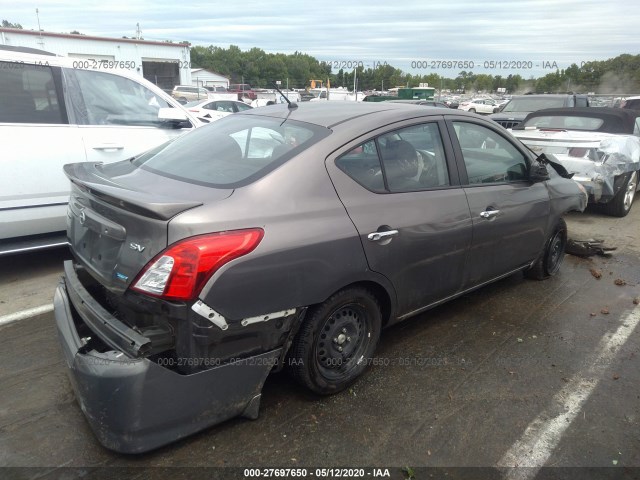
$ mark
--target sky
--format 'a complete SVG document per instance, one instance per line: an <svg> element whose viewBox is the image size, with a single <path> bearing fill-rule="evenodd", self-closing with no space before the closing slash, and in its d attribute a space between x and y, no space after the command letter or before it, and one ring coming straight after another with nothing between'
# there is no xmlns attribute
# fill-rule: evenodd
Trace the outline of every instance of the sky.
<svg viewBox="0 0 640 480"><path fill-rule="evenodd" d="M436 73L453 78L462 70L497 75L519 74L525 78L538 77L575 63L612 58L624 53L640 54L640 11L628 0L435 0L373 1L325 0L314 2L276 0L210 1L60 0L20 1L0 0L0 18L20 24L26 29L38 30L36 7L39 11L40 29L53 32L79 31L84 34L111 37L134 36L139 22L143 39L187 41L194 45L227 47L235 44L243 50L258 47L269 53L306 53L337 66L349 66L359 62L367 68L385 62L406 72L423 74Z"/></svg>

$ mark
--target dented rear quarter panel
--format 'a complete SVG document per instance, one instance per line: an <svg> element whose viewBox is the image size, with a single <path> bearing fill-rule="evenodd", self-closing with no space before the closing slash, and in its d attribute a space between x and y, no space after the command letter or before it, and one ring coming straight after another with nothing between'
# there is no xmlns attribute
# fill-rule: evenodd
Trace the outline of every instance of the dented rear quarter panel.
<svg viewBox="0 0 640 480"><path fill-rule="evenodd" d="M169 223L169 243L188 236L215 231L259 227L264 229L264 238L254 251L225 265L216 272L202 290L200 297L206 304L231 321L278 311L320 303L341 288L359 281L371 281L383 286L393 303L395 294L390 283L385 277L370 270L357 232L336 193L324 165L326 146L322 141L253 184L236 189L229 198L215 205L205 206L183 213Z"/></svg>

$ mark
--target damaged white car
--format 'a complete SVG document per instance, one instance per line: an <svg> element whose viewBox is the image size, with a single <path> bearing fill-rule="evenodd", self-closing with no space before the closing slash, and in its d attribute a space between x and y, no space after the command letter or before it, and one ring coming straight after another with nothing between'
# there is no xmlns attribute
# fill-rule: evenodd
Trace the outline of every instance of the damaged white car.
<svg viewBox="0 0 640 480"><path fill-rule="evenodd" d="M640 167L640 112L613 108L592 108L562 108L541 110L528 115L521 125L511 131L516 137L537 154L552 155L573 175L573 179L582 184L588 192L590 202L600 204L603 212L609 215L620 217L626 216L630 210L637 190Z"/></svg>

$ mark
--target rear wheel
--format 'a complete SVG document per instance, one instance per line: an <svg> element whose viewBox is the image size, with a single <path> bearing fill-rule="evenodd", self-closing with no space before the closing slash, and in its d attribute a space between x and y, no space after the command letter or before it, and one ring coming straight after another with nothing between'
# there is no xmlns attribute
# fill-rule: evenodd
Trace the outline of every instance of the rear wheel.
<svg viewBox="0 0 640 480"><path fill-rule="evenodd" d="M546 244L545 249L542 255L531 268L525 271L525 277L533 279L542 280L556 274L560 268L564 258L567 241L567 227L564 219L560 219L553 230Z"/></svg>
<svg viewBox="0 0 640 480"><path fill-rule="evenodd" d="M290 351L287 364L290 374L301 384L316 393L324 395L338 392L350 386L366 368L369 363L368 359L373 355L379 339L381 327L381 318L380 307L375 297L367 290L361 287L352 287L338 292L310 311L295 339Z"/></svg>
<svg viewBox="0 0 640 480"><path fill-rule="evenodd" d="M608 215L619 217L625 217L629 212L634 200L636 191L638 184L638 171L634 172L630 172L626 180L618 192L610 201L603 205L601 207L602 212Z"/></svg>

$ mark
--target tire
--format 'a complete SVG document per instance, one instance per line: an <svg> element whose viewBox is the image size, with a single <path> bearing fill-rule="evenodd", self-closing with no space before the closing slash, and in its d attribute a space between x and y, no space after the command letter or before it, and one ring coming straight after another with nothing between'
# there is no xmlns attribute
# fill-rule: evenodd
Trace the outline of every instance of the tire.
<svg viewBox="0 0 640 480"><path fill-rule="evenodd" d="M493 113L498 113L499 111L499 109L498 108L494 108L493 111Z"/></svg>
<svg viewBox="0 0 640 480"><path fill-rule="evenodd" d="M476 110L473 108L471 108L467 111L471 113L476 113Z"/></svg>
<svg viewBox="0 0 640 480"><path fill-rule="evenodd" d="M544 253L536 260L533 266L528 269L524 272L526 277L531 279L540 280L550 277L556 274L559 270L564 258L567 241L567 228L565 220L561 218L554 228L545 245Z"/></svg>
<svg viewBox="0 0 640 480"><path fill-rule="evenodd" d="M322 395L337 393L351 385L365 370L376 348L380 336L381 326L381 310L377 300L367 289L360 287L352 287L337 292L323 303L309 310L308 314L295 338L288 356L287 369L296 381L313 392Z"/></svg>
<svg viewBox="0 0 640 480"><path fill-rule="evenodd" d="M179 100L178 101L182 104L183 104L183 105L187 103L187 99L185 97L181 97L177 99Z"/></svg>
<svg viewBox="0 0 640 480"><path fill-rule="evenodd" d="M608 215L618 217L625 217L629 212L632 206L638 184L638 171L634 172L630 172L622 187L612 199L601 207L602 212Z"/></svg>

